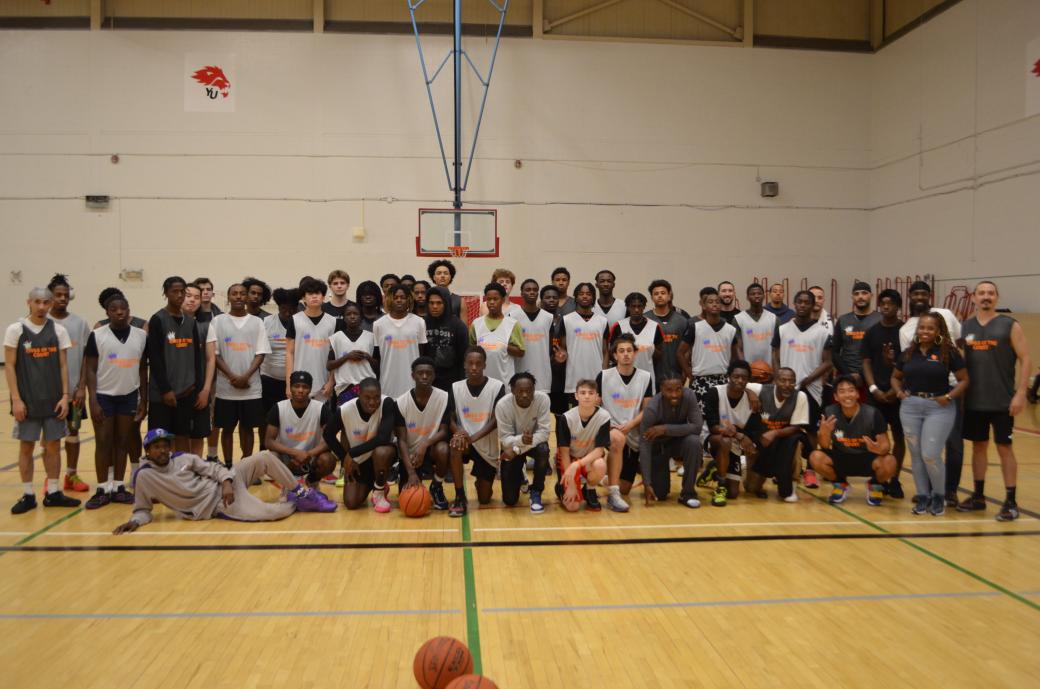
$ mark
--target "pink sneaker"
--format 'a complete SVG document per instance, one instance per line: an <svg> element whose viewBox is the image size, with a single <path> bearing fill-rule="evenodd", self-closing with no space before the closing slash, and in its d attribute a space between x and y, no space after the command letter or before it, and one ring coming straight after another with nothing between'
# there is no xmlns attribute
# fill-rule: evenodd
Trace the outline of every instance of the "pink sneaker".
<svg viewBox="0 0 1040 689"><path fill-rule="evenodd" d="M819 487L819 482L816 474L813 470L809 469L803 472L803 483L806 488L814 489Z"/></svg>
<svg viewBox="0 0 1040 689"><path fill-rule="evenodd" d="M391 512L391 505L386 496L386 488L378 490L373 490L371 498L372 505L375 512L383 514Z"/></svg>

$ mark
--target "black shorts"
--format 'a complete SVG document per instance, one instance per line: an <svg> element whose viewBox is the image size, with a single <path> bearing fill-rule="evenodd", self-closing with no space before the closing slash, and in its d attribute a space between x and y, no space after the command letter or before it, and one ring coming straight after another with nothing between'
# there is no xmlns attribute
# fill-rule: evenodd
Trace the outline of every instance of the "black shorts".
<svg viewBox="0 0 1040 689"><path fill-rule="evenodd" d="M463 455L463 462L468 463L472 462L471 475L475 478L486 481L493 482L498 474L497 467L483 457L476 449L471 446Z"/></svg>
<svg viewBox="0 0 1040 689"><path fill-rule="evenodd" d="M867 402L879 410L888 425L894 436L903 436L903 429L899 413L900 407L899 402L891 403L879 403L871 396Z"/></svg>
<svg viewBox="0 0 1040 689"><path fill-rule="evenodd" d="M630 483L634 482L636 475L641 473L639 450L632 448L626 443L622 452L622 465L619 479Z"/></svg>
<svg viewBox="0 0 1040 689"><path fill-rule="evenodd" d="M257 428L264 424L265 417L262 399L254 399L236 400L217 398L214 404L214 427L221 429L233 429L237 426L245 429Z"/></svg>
<svg viewBox="0 0 1040 689"><path fill-rule="evenodd" d="M149 400L148 429L162 428L178 436L196 439L209 437L210 431L210 411L208 406L199 411L194 408L196 394L190 394L178 399L175 407L169 407L161 400Z"/></svg>
<svg viewBox="0 0 1040 689"><path fill-rule="evenodd" d="M849 453L834 449L828 450L821 449L824 453L832 459L834 470L838 480L843 482L849 477L860 477L864 476L875 478L872 464L877 456L871 453Z"/></svg>
<svg viewBox="0 0 1040 689"><path fill-rule="evenodd" d="M99 392L96 397L98 403L106 417L123 416L134 416L137 411L140 391L136 390L124 395L107 395Z"/></svg>
<svg viewBox="0 0 1040 689"><path fill-rule="evenodd" d="M806 396L808 403L809 422L808 429L813 432L818 430L822 412L822 407L815 399L812 394L806 392Z"/></svg>
<svg viewBox="0 0 1040 689"><path fill-rule="evenodd" d="M286 388L285 381L263 375L260 376L262 390L261 394L261 398L263 406L263 411L265 415L274 406L279 402L286 399L285 388Z"/></svg>
<svg viewBox="0 0 1040 689"><path fill-rule="evenodd" d="M963 439L973 441L986 441L990 439L990 429L992 426L993 440L996 444L1007 445L1012 444L1012 435L1014 423L1014 418L1006 411L987 411L965 410L964 414L962 435Z"/></svg>

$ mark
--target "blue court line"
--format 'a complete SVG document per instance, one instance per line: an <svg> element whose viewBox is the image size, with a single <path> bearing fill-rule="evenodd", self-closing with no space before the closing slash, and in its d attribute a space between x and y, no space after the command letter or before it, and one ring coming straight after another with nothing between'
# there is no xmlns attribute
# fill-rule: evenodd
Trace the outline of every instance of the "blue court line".
<svg viewBox="0 0 1040 689"><path fill-rule="evenodd" d="M436 615L463 614L463 609L446 609L444 610L341 610L319 611L258 611L236 612L197 612L139 613L0 613L0 620L122 620L155 619L270 618L362 617Z"/></svg>
<svg viewBox="0 0 1040 689"><path fill-rule="evenodd" d="M807 597L733 600L699 601L667 603L602 604L538 607L516 607L482 608L481 613L526 613L629 610L733 607L769 605L822 603L861 602L874 602L878 601L959 598L997 597L1003 594L996 591L975 591L969 592L887 594ZM1022 595L1040 595L1040 592L1026 592Z"/></svg>

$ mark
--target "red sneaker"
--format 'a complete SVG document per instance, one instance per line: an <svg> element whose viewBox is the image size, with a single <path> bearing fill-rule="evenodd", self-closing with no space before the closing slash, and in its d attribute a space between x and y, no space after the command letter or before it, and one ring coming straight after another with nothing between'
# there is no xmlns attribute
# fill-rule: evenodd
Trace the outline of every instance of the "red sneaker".
<svg viewBox="0 0 1040 689"><path fill-rule="evenodd" d="M77 473L70 474L66 473L64 480L64 491L81 492L85 492L89 491L89 485L81 480Z"/></svg>
<svg viewBox="0 0 1040 689"><path fill-rule="evenodd" d="M803 474L803 483L806 488L814 489L819 487L819 482L816 473L812 470L806 470Z"/></svg>

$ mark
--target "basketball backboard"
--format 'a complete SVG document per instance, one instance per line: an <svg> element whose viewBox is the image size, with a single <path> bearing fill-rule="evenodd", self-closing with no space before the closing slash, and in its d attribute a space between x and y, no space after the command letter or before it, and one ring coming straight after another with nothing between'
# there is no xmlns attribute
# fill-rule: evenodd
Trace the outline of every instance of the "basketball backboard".
<svg viewBox="0 0 1040 689"><path fill-rule="evenodd" d="M497 223L497 209L466 208L462 209L438 209L425 208L419 209L418 222L418 234L416 238L416 255L430 257L469 257L482 258L497 257L499 253L499 243Z"/></svg>

